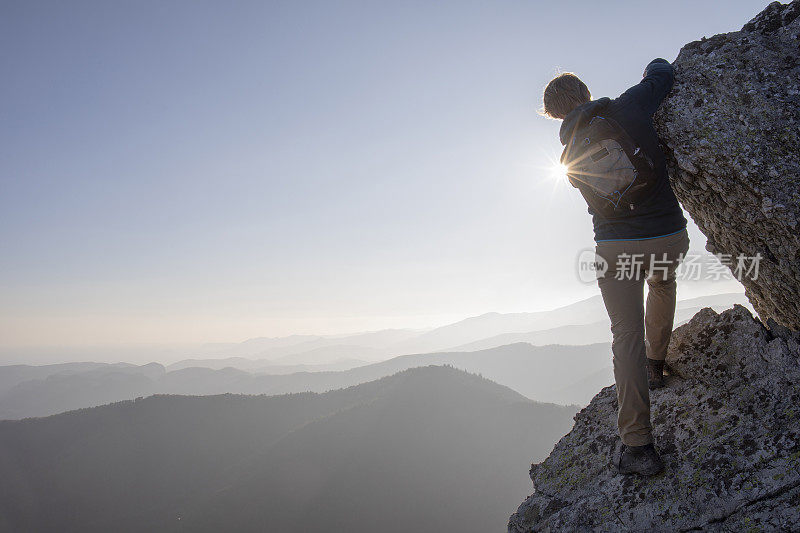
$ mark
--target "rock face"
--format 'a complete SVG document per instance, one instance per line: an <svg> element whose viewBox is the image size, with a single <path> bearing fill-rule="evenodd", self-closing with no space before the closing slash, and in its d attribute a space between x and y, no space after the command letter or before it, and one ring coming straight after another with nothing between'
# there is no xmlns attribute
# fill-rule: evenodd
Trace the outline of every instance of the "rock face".
<svg viewBox="0 0 800 533"><path fill-rule="evenodd" d="M615 386L606 387L576 416L573 430L560 440L546 460L530 469L535 491L510 518L508 532L553 531L800 531L800 194L800 0L787 5L774 2L739 31L687 44L674 62L677 83L656 116L656 126L667 154L671 180L678 198L707 237L709 251L731 258L734 268L738 257L761 256L757 278L742 276L748 297L768 329L740 305L719 315L707 307L674 332L667 357L667 387L651 392L651 410L656 445L666 463L666 471L653 479L618 475L611 466L621 451L616 424L617 406Z"/></svg>
<svg viewBox="0 0 800 533"><path fill-rule="evenodd" d="M708 238L708 249L713 253L730 254L734 267L738 256L762 255L757 280L743 279L747 294L755 309L764 320L771 318L784 326L800 331L800 0L788 4L772 3L740 31L713 36L684 46L673 64L676 70L676 83L656 116L656 126L667 153L673 187L682 204Z"/></svg>
<svg viewBox="0 0 800 533"><path fill-rule="evenodd" d="M719 315L708 307L674 332L667 359L668 370L667 387L651 392L652 413L656 445L666 463L666 472L650 479L613 474L610 463L619 452L616 422L617 403L615 386L606 387L575 418L574 429L557 444L548 458L530 470L535 491L509 520L509 532L556 531L684 531L696 528L706 531L798 530L800 521L800 334L781 327L766 328L739 305Z"/></svg>

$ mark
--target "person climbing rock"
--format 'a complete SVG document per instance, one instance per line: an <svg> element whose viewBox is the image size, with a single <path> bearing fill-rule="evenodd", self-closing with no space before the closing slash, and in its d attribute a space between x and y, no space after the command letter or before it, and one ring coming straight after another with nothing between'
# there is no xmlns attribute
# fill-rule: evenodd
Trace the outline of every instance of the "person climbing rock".
<svg viewBox="0 0 800 533"><path fill-rule="evenodd" d="M668 180L666 161L653 125L653 115L672 87L674 80L673 66L659 57L646 66L642 80L615 99L604 97L593 101L587 86L573 73L562 73L549 82L543 93L543 115L562 121L559 134L564 150L561 160L571 184L578 189L588 204L593 221L598 284L611 322L613 362L618 401L618 427L623 447L615 465L622 474L654 475L664 470L663 462L654 446L650 414L649 390L664 386L664 361L673 325L676 300L676 269L689 247L686 220ZM645 307L643 289L646 282L649 288Z"/></svg>

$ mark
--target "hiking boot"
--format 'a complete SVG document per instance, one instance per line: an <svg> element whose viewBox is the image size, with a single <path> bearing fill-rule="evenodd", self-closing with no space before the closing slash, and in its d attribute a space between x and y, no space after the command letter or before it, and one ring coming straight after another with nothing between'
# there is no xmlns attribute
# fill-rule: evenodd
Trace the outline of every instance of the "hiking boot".
<svg viewBox="0 0 800 533"><path fill-rule="evenodd" d="M648 385L650 390L661 388L665 385L665 380L663 371L664 367L664 361L647 358L648 380Z"/></svg>
<svg viewBox="0 0 800 533"><path fill-rule="evenodd" d="M628 446L623 443L618 468L619 474L638 474L644 476L652 476L664 471L664 465L663 461L652 443L641 446Z"/></svg>

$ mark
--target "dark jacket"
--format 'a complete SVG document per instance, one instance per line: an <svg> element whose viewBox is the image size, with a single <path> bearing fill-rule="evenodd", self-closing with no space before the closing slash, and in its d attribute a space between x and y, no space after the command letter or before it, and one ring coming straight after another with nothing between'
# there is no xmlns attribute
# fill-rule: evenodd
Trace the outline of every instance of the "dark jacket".
<svg viewBox="0 0 800 533"><path fill-rule="evenodd" d="M581 105L566 116L561 126L559 135L562 144L566 144L574 132L595 115L610 117L616 120L651 159L654 163L658 174L658 181L650 197L638 204L635 210L622 212L617 218L603 218L588 208L593 217L595 241L653 238L677 232L686 227L686 220L668 181L665 157L659 146L658 137L654 128L652 118L659 106L671 89L674 81L673 67L665 59L657 58L648 64L641 82L626 91L616 99L605 97Z"/></svg>

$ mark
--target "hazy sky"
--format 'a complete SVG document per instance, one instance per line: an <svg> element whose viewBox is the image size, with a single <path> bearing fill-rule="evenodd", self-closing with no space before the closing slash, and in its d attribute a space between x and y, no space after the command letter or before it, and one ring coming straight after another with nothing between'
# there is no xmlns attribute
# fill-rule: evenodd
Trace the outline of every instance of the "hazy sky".
<svg viewBox="0 0 800 533"><path fill-rule="evenodd" d="M477 2L57 2L5 0L0 11L0 347L135 342L237 341L249 337L434 325L480 313L547 309L596 294L596 287L578 282L574 265L578 251L592 246L591 222L581 197L569 186L554 187L549 167L560 151L557 122L538 117L542 89L558 69L574 71L586 81L594 97L615 96L639 81L644 65L655 56L673 60L685 42L739 28L766 5L767 1L606 2ZM736 290L733 283L682 287L682 296ZM705 239L692 227L693 248L702 249Z"/></svg>

